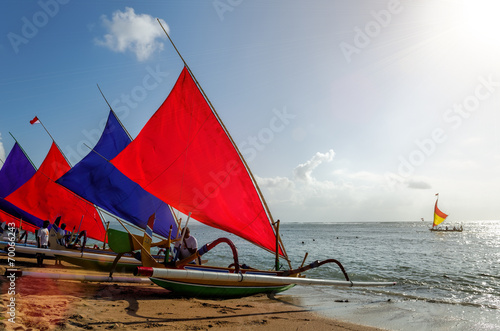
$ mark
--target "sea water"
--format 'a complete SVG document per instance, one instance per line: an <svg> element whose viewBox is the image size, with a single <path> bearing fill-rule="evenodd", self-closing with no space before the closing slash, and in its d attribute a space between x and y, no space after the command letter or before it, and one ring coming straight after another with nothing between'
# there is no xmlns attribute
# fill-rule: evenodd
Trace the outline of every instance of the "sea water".
<svg viewBox="0 0 500 331"><path fill-rule="evenodd" d="M395 281L398 285L389 287L351 288L324 286L296 286L281 295L292 295L300 298L303 306L320 314L342 320L394 330L500 330L500 221L472 221L462 222L463 232L430 232L428 222L413 222L320 223L280 223L280 233L293 268L300 266L307 251L306 264L332 258L341 262L352 281ZM200 246L221 237L229 237L238 248L239 262L257 268L272 269L275 262L273 255L240 238L193 222L190 227ZM332 263L308 271L304 274L309 278L345 280L338 266ZM202 257L211 264L226 265L232 264L232 253L227 245L219 245ZM282 260L283 268L288 268L288 264Z"/></svg>

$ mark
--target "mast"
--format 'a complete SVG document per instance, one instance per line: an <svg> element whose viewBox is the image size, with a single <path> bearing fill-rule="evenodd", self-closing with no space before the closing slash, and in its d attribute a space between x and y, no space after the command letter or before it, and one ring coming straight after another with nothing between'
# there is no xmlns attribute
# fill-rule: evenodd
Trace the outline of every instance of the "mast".
<svg viewBox="0 0 500 331"><path fill-rule="evenodd" d="M39 120L38 121L42 126L46 132L52 140L56 146L63 156L66 161L70 167L72 167L71 163L69 161L51 134L47 129L43 123L38 116L35 117Z"/></svg>
<svg viewBox="0 0 500 331"><path fill-rule="evenodd" d="M18 145L19 146L21 150L32 165L35 170L37 170L37 168L26 152L22 147L21 145L13 135L10 131L9 133Z"/></svg>
<svg viewBox="0 0 500 331"><path fill-rule="evenodd" d="M104 99L110 110L114 115L120 125L131 141L134 139L132 137L121 121L117 115L112 108L107 99L103 93L99 85L97 83L97 86L101 94L101 95Z"/></svg>
<svg viewBox="0 0 500 331"><path fill-rule="evenodd" d="M274 226L273 227L274 221L267 203L265 200L261 190L253 174L248 165L241 152L234 141L228 130L222 121L210 100L206 94L198 81L187 63L182 56L159 19L157 18L158 22L185 66L202 94L213 113L219 123L235 149L239 157L247 171L251 179L261 201L264 207L264 209L267 215L272 229L278 239L285 258L288 262L291 268L289 259L281 239Z"/></svg>

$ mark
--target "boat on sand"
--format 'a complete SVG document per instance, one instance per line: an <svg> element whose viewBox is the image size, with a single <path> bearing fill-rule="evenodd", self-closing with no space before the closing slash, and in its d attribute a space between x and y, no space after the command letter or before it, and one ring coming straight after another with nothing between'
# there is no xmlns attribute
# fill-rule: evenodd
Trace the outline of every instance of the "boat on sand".
<svg viewBox="0 0 500 331"><path fill-rule="evenodd" d="M155 284L181 295L205 297L239 297L261 293L272 293L284 291L298 284L315 284L349 286L384 286L396 284L392 282L352 282L341 263L333 258L304 265L306 256L301 266L293 268L279 234L279 220L274 220L255 178L234 141L184 59L184 67L169 95L138 135L123 151L110 161L117 169L149 192L188 217L187 223L191 217L204 224L236 235L275 255L272 270L257 270L240 261L237 250L232 241L226 238L220 238L203 246L190 256L180 260L171 247L171 236L183 242L184 231L178 236L169 234L165 243L166 255L165 261L159 262L152 258L150 251L152 230L155 222L155 214L151 215L143 238L130 234L128 238L123 238L116 242L109 236L110 248L120 245L119 252L141 250L142 266L135 271L136 276L148 276ZM231 248L233 262L227 267L204 265L195 262L219 245L227 245ZM304 279L303 272L332 262L341 269L345 279L338 281ZM281 260L288 264L288 269L282 265Z"/></svg>

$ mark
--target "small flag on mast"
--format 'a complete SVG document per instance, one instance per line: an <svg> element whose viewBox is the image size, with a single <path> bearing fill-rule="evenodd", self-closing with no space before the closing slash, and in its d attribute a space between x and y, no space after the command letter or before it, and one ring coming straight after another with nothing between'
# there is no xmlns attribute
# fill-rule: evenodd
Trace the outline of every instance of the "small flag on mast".
<svg viewBox="0 0 500 331"><path fill-rule="evenodd" d="M40 122L37 116L35 116L31 121L30 119L30 124L32 125L37 123L41 123Z"/></svg>

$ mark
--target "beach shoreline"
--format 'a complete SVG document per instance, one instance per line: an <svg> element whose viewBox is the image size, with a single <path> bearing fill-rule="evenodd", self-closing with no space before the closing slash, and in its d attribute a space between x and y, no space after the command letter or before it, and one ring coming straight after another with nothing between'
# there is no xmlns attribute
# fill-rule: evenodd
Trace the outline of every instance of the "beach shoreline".
<svg viewBox="0 0 500 331"><path fill-rule="evenodd" d="M274 296L258 295L243 298L220 300L189 298L177 296L153 284L107 283L95 283L67 280L61 280L21 277L15 280L15 296L9 293L10 281L2 276L2 289L1 298L4 308L15 297L15 325L9 320L8 309L4 310L3 318L0 322L0 329L33 330L138 330L149 328L176 330L206 330L210 329L255 330L350 330L373 331L382 329L359 325L322 316L301 304L299 299L285 293ZM45 259L43 268L37 268L34 259L24 258L16 258L16 267L21 270L54 273L86 274L107 275L101 272L89 271L63 262L63 267L55 266L53 260ZM0 258L3 276L7 267L7 257L1 254Z"/></svg>

